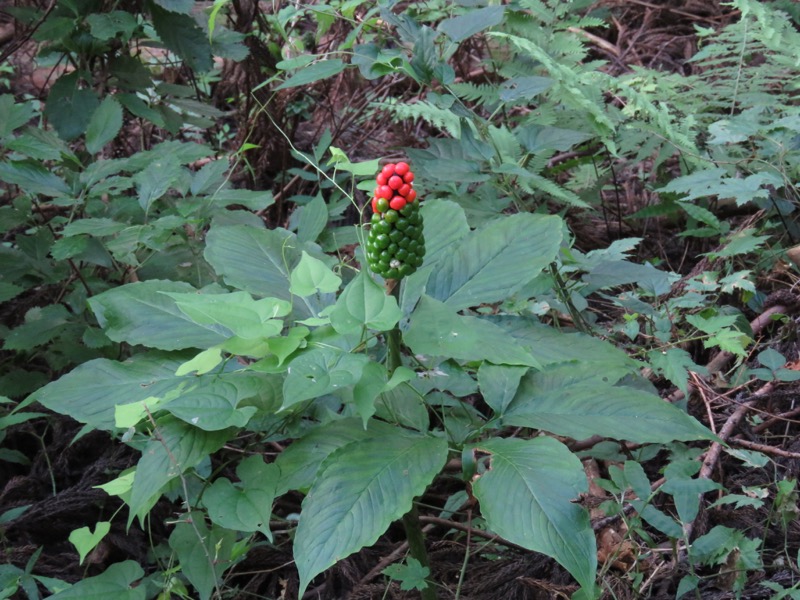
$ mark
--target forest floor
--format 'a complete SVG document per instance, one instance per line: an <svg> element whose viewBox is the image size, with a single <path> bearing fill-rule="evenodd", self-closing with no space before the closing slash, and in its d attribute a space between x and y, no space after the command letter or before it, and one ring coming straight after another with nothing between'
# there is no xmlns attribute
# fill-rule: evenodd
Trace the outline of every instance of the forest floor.
<svg viewBox="0 0 800 600"><path fill-rule="evenodd" d="M115 519L111 532L81 567L68 535L75 529L109 519L121 507L95 486L108 482L108 476L135 465L138 454L98 431L81 436L81 425L65 417L52 416L8 429L4 445L29 457L29 465L0 463L0 513L22 506L30 506L22 517L0 526L0 537L6 561L24 568L34 553L43 548L35 564L35 573L72 582L99 573L118 560L132 559L146 564L151 547L170 534L163 523L179 511L177 505L164 498L155 508L146 531L135 525L126 531L123 519ZM424 511L425 505L441 506L449 491L446 478L421 499L422 521L427 537L434 578L445 586L439 597L466 600L523 600L566 598L577 589L568 573L548 557L504 545L469 522L458 525ZM604 0L614 15L609 28L585 33L598 59L606 60L608 71L619 73L637 65L688 74L692 65L686 61L697 51L696 26L719 28L733 16L718 0L672 0L667 2L636 0ZM693 406L701 420L738 437L742 447L756 449L770 456L783 478L800 476L800 444L793 398L798 389L784 384L779 390L761 389L759 408L718 389L699 387ZM685 276L697 270L703 249L675 242L676 229L666 226L645 232L632 230L622 219L647 204L647 193L632 170L620 169L614 190L609 192L606 214L583 215L572 220L577 248L601 248L622 237L644 236L643 251L666 261L666 266ZM634 566L641 581L650 579L648 598L673 599L685 568L650 552L626 540L623 522L594 518L601 551L614 554L604 575L608 598L627 599L636 597L630 583ZM304 597L357 600L419 597L417 592L403 592L381 574L383 568L407 552L402 529L394 526L373 546L342 561ZM263 543L227 575L226 589L239 589L237 598L291 598L297 584L289 536L276 529L276 544ZM764 540L763 560L778 560L787 555L793 558L800 547L800 525L793 519L785 531L775 525L766 508L721 508L703 512L695 522L695 536L721 524ZM767 484L776 477L770 468L742 470L741 463L722 456L706 462L714 479L729 489ZM11 59L17 68L10 85L12 93L41 95L50 78L44 70L30 68L31 47L22 45ZM796 331L766 325L760 330L763 341L773 338L790 360L797 360ZM703 590L702 598L720 599L736 597L722 575ZM269 179L282 165L256 165L264 184L280 191L290 184ZM770 598L773 594L753 575L741 598ZM299 512L300 494L282 498L273 512L283 516ZM408 130L395 143L425 146L424 131ZM16 322L30 306L4 305L2 318ZM784 426L770 429L746 420L750 410L757 410L762 424L778 418ZM351 143L357 155L370 156L372 140ZM783 584L793 579L789 566L772 574L772 580ZM796 301L778 297L774 302L788 312L796 308ZM14 43L13 31L0 30L0 47ZM346 102L358 90L348 89L330 103ZM231 122L233 133L255 126L251 122ZM235 70L225 68L220 88L233 84L224 78L236 76ZM786 274L776 273L776 290L786 286ZM724 363L726 357L706 356L705 361ZM324 128L327 124L320 118L313 127ZM757 326L759 315L747 313ZM295 145L302 148L307 142L298 138ZM286 215L275 214L275 221L286 220Z"/></svg>

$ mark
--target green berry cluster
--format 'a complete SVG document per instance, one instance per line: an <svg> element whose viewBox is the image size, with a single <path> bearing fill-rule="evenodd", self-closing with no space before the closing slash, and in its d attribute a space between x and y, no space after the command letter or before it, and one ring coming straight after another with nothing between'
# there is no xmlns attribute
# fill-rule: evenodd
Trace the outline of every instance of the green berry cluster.
<svg viewBox="0 0 800 600"><path fill-rule="evenodd" d="M413 273L422 264L425 252L422 222L415 190L413 188L414 175L406 162L385 165L376 178L377 186L371 203L373 211L370 230L366 244L366 256L371 269L386 279L400 279Z"/></svg>

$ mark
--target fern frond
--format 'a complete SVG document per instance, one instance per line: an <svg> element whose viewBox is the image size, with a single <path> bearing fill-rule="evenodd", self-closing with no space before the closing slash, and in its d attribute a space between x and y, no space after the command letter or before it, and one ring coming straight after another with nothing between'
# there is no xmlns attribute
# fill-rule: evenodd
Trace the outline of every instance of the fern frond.
<svg viewBox="0 0 800 600"><path fill-rule="evenodd" d="M491 84L475 84L467 82L463 83L453 83L448 86L448 90L458 97L463 101L475 103L476 106L493 105L499 102L499 95L498 86Z"/></svg>
<svg viewBox="0 0 800 600"><path fill-rule="evenodd" d="M395 121L414 120L420 119L432 126L449 133L452 137L457 138L461 136L461 119L450 110L438 107L429 102L422 100L411 103L400 102L395 99L389 99L385 101L372 103L371 108L379 110L383 110L389 113Z"/></svg>

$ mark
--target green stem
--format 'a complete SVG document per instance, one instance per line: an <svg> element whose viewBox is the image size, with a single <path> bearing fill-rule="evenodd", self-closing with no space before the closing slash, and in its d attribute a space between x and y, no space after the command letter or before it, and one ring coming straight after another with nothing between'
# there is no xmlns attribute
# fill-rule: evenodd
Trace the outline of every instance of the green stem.
<svg viewBox="0 0 800 600"><path fill-rule="evenodd" d="M402 521L409 546L410 555L426 568L431 568L425 544L424 536L420 522L417 507L412 504L411 510L402 517ZM387 345L388 349L387 366L390 377L398 367L402 365L401 340L401 334L398 324L387 333ZM428 586L420 592L422 600L437 600L437 595L433 585L429 582ZM399 301L399 281L392 290L392 295Z"/></svg>

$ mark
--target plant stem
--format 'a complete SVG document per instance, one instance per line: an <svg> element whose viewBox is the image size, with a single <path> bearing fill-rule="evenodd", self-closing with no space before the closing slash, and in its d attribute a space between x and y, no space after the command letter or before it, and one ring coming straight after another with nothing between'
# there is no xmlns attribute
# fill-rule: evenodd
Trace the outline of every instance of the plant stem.
<svg viewBox="0 0 800 600"><path fill-rule="evenodd" d="M402 517L402 521L409 547L410 555L426 568L430 568L424 537L416 505L412 505L411 510ZM402 365L401 336L399 325L395 325L393 329L387 332L387 368L390 377L398 367ZM432 583L428 581L428 586L420 592L422 600L437 600L437 595ZM391 294L400 302L398 281L391 290Z"/></svg>

